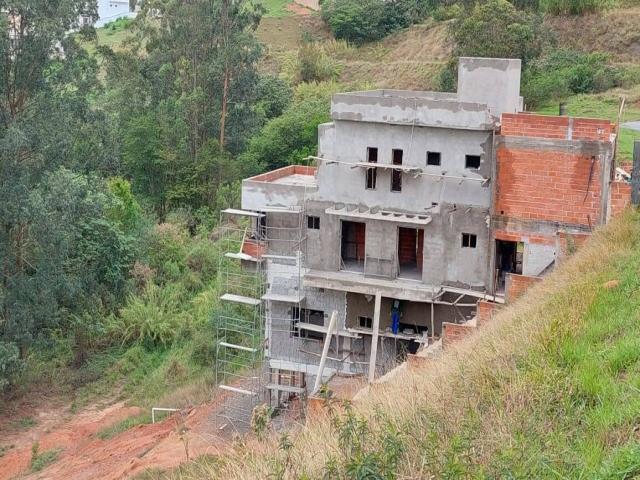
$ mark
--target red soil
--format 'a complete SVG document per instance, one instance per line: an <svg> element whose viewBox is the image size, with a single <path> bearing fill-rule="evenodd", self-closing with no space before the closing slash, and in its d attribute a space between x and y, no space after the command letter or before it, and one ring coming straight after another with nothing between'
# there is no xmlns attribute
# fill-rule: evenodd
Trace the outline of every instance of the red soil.
<svg viewBox="0 0 640 480"><path fill-rule="evenodd" d="M0 480L7 480L16 476L28 474L31 458L31 445L37 441L40 453L53 449L62 449L57 461L42 471L26 478L75 480L94 479L107 479L111 480L127 478L150 468L170 469L187 460L185 442L188 446L189 459L202 455L219 453L230 443L219 436L215 422L215 412L220 404L219 396L215 401L173 415L153 425L139 425L105 441L98 438L95 433L130 416L140 414L140 408L126 407L121 402L104 409L89 409L68 419L61 419L65 414L64 410L49 411L45 420L30 431L0 435L0 445L13 445L0 459Z"/></svg>

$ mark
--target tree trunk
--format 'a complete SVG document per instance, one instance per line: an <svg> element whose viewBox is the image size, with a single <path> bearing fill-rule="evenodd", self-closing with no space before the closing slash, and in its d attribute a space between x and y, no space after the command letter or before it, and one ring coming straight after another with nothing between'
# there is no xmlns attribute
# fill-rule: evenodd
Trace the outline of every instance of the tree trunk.
<svg viewBox="0 0 640 480"><path fill-rule="evenodd" d="M225 65L223 87L222 103L220 125L220 137L219 141L221 150L224 150L225 142L225 131L227 111L228 86L229 82L229 71L228 66Z"/></svg>

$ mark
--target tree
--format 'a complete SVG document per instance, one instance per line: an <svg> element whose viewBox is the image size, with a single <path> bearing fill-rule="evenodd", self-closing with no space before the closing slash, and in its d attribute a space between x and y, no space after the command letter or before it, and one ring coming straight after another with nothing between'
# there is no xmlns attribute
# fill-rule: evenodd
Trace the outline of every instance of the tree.
<svg viewBox="0 0 640 480"><path fill-rule="evenodd" d="M398 29L406 27L419 18L424 12L420 7L418 2L410 0L327 0L322 3L322 16L329 26L336 38L343 39L359 44L380 39Z"/></svg>
<svg viewBox="0 0 640 480"><path fill-rule="evenodd" d="M441 72L440 81L440 89L451 92L455 89L457 74L457 56L505 58L521 58L524 67L534 59L538 57L546 46L550 44L552 39L549 30L543 25L542 18L539 14L515 9L513 4L506 0L489 0L485 3L477 3L472 7L468 7L463 12L450 26L449 34L455 42L454 57Z"/></svg>
<svg viewBox="0 0 640 480"><path fill-rule="evenodd" d="M540 54L543 48L549 41L549 35L543 26L541 16L536 14L516 10L515 6L506 0L490 0L485 3L477 4L463 13L451 27L451 31L456 44L456 56L492 57L499 58L519 58L525 64Z"/></svg>
<svg viewBox="0 0 640 480"><path fill-rule="evenodd" d="M76 36L67 33L76 26L81 13L95 15L95 2L72 0L28 0L0 2L1 19L0 52L3 62L0 68L0 253L0 340L7 365L13 365L13 347L18 347L23 359L33 341L46 335L51 329L66 323L70 316L106 306L119 296L123 290L131 251L129 239L105 215L108 193L94 172L107 173L116 168L108 125L103 112L89 103L99 90L97 79L98 64L78 45Z"/></svg>

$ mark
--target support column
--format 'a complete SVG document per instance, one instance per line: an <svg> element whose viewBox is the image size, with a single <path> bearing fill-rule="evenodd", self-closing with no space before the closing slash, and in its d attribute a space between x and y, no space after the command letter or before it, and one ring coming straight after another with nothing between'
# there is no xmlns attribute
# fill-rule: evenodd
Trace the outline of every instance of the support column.
<svg viewBox="0 0 640 480"><path fill-rule="evenodd" d="M372 331L371 350L370 354L368 378L369 383L373 383L375 376L376 361L378 344L380 319L381 301L381 294L376 292L375 301L374 316L373 320Z"/></svg>

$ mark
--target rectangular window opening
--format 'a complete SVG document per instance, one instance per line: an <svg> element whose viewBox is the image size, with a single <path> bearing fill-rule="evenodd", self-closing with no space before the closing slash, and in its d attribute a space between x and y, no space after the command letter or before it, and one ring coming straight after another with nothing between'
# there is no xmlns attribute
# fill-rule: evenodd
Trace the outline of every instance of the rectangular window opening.
<svg viewBox="0 0 640 480"><path fill-rule="evenodd" d="M391 192L401 192L402 188L402 170L392 170L391 183ZM402 165L403 157L403 150L399 149L392 149L392 161L393 165Z"/></svg>
<svg viewBox="0 0 640 480"><path fill-rule="evenodd" d="M377 181L377 168L367 168L366 173L366 189L375 189ZM374 147L367 147L367 163L378 163L378 149Z"/></svg>
<svg viewBox="0 0 640 480"><path fill-rule="evenodd" d="M299 323L304 323L324 327L325 325L324 312L320 310L316 310L296 307L293 307L292 312L292 330L297 337L322 341L324 338L324 333L308 330L303 328L299 328Z"/></svg>
<svg viewBox="0 0 640 480"><path fill-rule="evenodd" d="M434 152L428 151L427 154L427 166L440 166L441 164L441 152Z"/></svg>
<svg viewBox="0 0 640 480"><path fill-rule="evenodd" d="M479 155L466 155L465 158L465 168L470 169L478 169L480 168L481 160L481 156Z"/></svg>
<svg viewBox="0 0 640 480"><path fill-rule="evenodd" d="M371 317L362 316L358 316L358 324L360 328L368 329L372 329L372 326L373 322Z"/></svg>
<svg viewBox="0 0 640 480"><path fill-rule="evenodd" d="M307 216L307 227L308 229L312 229L319 230L320 226L320 218L317 216Z"/></svg>
<svg viewBox="0 0 640 480"><path fill-rule="evenodd" d="M475 234L463 233L462 236L462 247L465 248L476 248L477 242L477 237Z"/></svg>

